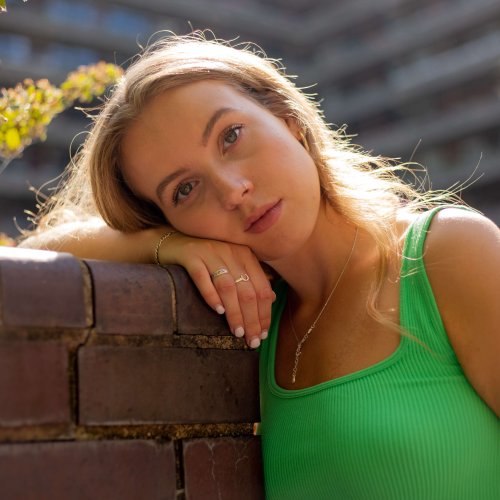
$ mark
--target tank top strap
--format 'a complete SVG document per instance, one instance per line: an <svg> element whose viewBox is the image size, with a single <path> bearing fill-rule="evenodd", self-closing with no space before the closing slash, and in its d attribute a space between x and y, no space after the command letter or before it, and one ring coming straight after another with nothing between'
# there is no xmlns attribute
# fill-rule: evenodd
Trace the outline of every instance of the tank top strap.
<svg viewBox="0 0 500 500"><path fill-rule="evenodd" d="M420 214L408 229L404 245L400 279L401 279L400 292L400 317L401 327L422 342L435 353L455 358L454 353L450 345L425 267L424 258L424 245L430 225L435 214L447 206L439 206Z"/></svg>
<svg viewBox="0 0 500 500"><path fill-rule="evenodd" d="M428 211L421 213L411 225L408 230L403 251L403 266L404 270L409 271L422 266L423 250L424 245L428 230L433 218L437 212L446 207L438 206Z"/></svg>

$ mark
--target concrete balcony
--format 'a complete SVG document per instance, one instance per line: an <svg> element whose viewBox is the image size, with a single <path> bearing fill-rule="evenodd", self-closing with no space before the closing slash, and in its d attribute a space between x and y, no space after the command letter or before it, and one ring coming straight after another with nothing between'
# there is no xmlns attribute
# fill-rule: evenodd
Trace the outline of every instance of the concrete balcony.
<svg viewBox="0 0 500 500"><path fill-rule="evenodd" d="M388 156L396 156L408 160L413 150L421 143L422 148L427 148L482 132L500 126L500 98L495 96L489 96L443 112L436 111L434 115L423 118L400 121L391 125L377 129L377 131L367 131L360 134L357 140L363 147L376 153Z"/></svg>
<svg viewBox="0 0 500 500"><path fill-rule="evenodd" d="M492 78L491 73L500 69L500 32L490 34L467 44L449 50L443 53L432 55L423 60L395 69L385 83L371 87L366 91L362 89L347 96L330 95L325 96L325 113L337 122L348 123L358 121L389 109L395 109L407 102L429 96L445 89L465 84L470 81Z"/></svg>
<svg viewBox="0 0 500 500"><path fill-rule="evenodd" d="M376 38L366 41L355 48L336 51L334 41L330 40L321 47L315 51L314 59L303 72L303 78L307 81L317 81L321 85L325 86L386 63L390 63L413 51L434 45L440 41L455 37L475 28L482 26L490 20L497 18L500 14L500 3L496 0L477 0L473 2L458 3L455 9L443 8L437 11L434 7L421 9L413 18L406 18L401 28L393 28L383 31L381 35Z"/></svg>
<svg viewBox="0 0 500 500"><path fill-rule="evenodd" d="M110 34L98 26L92 27L80 26L76 22L71 24L53 20L42 11L34 8L11 12L7 15L0 15L0 32L5 33L15 33L24 34L31 38L64 43L69 45L80 46L100 51L133 54L139 51L135 36L121 36Z"/></svg>

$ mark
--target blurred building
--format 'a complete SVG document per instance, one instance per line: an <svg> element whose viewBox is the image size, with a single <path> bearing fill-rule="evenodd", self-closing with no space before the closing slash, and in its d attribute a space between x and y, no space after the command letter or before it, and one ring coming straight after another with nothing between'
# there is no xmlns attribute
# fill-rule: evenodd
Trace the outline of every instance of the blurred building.
<svg viewBox="0 0 500 500"><path fill-rule="evenodd" d="M433 187L442 188L458 183L473 183L463 194L464 198L500 224L500 0L126 0L28 0L7 0L8 12L0 15L0 86L10 86L27 77L60 83L68 72L80 65L104 60L124 65L155 32L168 29L180 35L197 28L211 28L218 37L257 42L269 56L283 59L289 74L299 75L296 81L318 95L328 120L334 125L348 124L347 133L356 135L353 141L376 153L420 162L427 166ZM47 142L30 147L0 175L0 231L16 234L13 217L25 228L23 209L33 209L34 197L28 186L37 188L60 173L80 141L77 134L90 126L82 113L72 109L55 119L49 129Z"/></svg>

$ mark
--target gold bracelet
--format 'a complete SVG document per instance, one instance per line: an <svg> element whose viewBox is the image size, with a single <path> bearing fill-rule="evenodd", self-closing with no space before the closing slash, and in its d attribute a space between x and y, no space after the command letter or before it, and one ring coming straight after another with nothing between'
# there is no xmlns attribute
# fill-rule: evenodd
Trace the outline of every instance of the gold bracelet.
<svg viewBox="0 0 500 500"><path fill-rule="evenodd" d="M163 242L171 236L177 233L177 231L170 231L162 235L157 244L155 250L155 261L156 265L161 266L161 264L159 258L159 251L161 246Z"/></svg>

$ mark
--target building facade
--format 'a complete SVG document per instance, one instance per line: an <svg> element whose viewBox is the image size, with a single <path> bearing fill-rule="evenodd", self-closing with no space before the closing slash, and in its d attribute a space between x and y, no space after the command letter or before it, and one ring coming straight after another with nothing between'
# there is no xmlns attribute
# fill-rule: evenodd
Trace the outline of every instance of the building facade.
<svg viewBox="0 0 500 500"><path fill-rule="evenodd" d="M425 164L432 187L469 186L462 193L464 199L500 224L500 0L237 0L28 0L7 0L8 12L0 15L0 86L9 87L27 77L60 83L76 66L104 60L126 66L131 57L160 32L188 33L193 29L210 29L220 38L255 42L271 57L282 59L288 73L298 75L296 83L317 95L328 121L334 126L346 126L354 142L375 153ZM81 111L70 110L57 117L49 127L47 141L31 146L0 175L0 230L16 236L16 225L28 227L24 210L34 210L35 198L33 191L59 175L80 143L90 123ZM44 187L42 196L50 195L50 187Z"/></svg>

